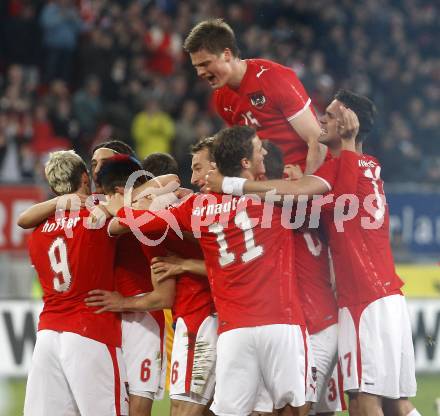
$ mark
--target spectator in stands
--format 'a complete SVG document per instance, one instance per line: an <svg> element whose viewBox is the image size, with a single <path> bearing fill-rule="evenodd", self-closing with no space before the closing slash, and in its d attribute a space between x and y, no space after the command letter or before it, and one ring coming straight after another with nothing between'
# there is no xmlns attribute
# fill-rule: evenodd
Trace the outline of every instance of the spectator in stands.
<svg viewBox="0 0 440 416"><path fill-rule="evenodd" d="M56 78L61 78L70 83L71 79L74 53L77 45L78 37L82 28L82 22L75 6L72 0L55 0L52 2L48 2L44 7L41 13L40 20L41 26L43 33L43 43L46 54L46 67L45 80L50 81Z"/></svg>
<svg viewBox="0 0 440 416"><path fill-rule="evenodd" d="M144 110L138 113L134 118L132 124L132 134L136 148L136 152L140 158L144 158L153 152L170 153L172 139L174 138L175 128L174 123L170 116L162 110L158 101L153 98L145 100Z"/></svg>

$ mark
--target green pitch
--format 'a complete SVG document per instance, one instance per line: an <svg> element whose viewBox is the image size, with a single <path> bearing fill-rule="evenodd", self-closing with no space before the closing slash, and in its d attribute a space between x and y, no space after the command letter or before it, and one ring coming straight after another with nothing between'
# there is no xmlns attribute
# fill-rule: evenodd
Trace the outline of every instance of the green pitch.
<svg viewBox="0 0 440 416"><path fill-rule="evenodd" d="M437 416L434 406L435 399L440 397L440 374L434 375L420 375L417 377L418 385L418 396L412 401L423 416ZM22 415L25 387L25 382L22 380L14 380L7 383L1 384L0 399L0 416L18 416ZM167 397L166 399L155 403L153 409L153 416L169 416L169 401ZM348 412L340 415L348 415Z"/></svg>

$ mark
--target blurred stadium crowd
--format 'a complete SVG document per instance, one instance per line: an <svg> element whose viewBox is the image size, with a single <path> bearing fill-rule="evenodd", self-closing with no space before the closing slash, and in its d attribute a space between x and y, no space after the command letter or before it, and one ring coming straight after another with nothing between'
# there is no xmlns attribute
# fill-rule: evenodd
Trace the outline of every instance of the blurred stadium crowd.
<svg viewBox="0 0 440 416"><path fill-rule="evenodd" d="M223 17L236 32L243 57L264 57L292 67L306 86L318 111L322 111L338 88L345 87L370 96L378 106L379 118L368 151L380 158L384 167L382 176L389 181L436 182L440 180L440 72L439 29L440 13L434 1L416 0L277 0L205 1L151 0L2 0L0 4L0 181L41 181L41 166L48 152L60 148L73 148L87 157L92 146L109 137L123 139L134 145L141 158L154 151L172 152L189 176L188 146L202 136L210 135L222 126L210 103L210 88L206 82L198 81L188 57L182 49L183 39L195 23L209 17Z"/></svg>

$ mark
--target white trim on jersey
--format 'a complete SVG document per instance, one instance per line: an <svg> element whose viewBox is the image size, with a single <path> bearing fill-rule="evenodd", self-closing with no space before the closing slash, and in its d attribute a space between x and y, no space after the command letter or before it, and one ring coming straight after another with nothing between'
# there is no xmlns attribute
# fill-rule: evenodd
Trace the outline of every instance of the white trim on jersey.
<svg viewBox="0 0 440 416"><path fill-rule="evenodd" d="M330 190L331 192L332 188L329 182L323 178L319 176L315 175L308 175L306 176L313 177L314 177L321 180L328 188L329 192Z"/></svg>
<svg viewBox="0 0 440 416"><path fill-rule="evenodd" d="M301 115L304 111L305 112L310 105L311 103L311 99L309 98L306 102L304 106L304 107L294 114L288 117L287 118L287 119L289 122Z"/></svg>

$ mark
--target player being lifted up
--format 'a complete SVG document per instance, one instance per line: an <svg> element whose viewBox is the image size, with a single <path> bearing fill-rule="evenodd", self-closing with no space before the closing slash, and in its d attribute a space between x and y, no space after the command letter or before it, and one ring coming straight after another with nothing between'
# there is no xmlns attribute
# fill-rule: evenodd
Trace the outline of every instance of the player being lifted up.
<svg viewBox="0 0 440 416"><path fill-rule="evenodd" d="M228 125L246 125L255 128L261 140L267 139L272 141L282 149L286 163L298 164L310 174L317 169L325 157L326 148L318 143L320 132L319 124L313 113L310 98L293 70L271 61L262 59L240 59L235 35L230 26L220 19L202 21L194 27L185 40L184 48L190 55L192 63L199 77L206 80L214 90L214 102L218 113Z"/></svg>
<svg viewBox="0 0 440 416"><path fill-rule="evenodd" d="M224 181L221 175L213 171L208 175L208 187L215 190L223 184L240 194L244 184L244 192L261 193L275 189L279 195L313 195L333 191L339 195L343 190L359 203L359 211L348 216L340 229L341 221L333 215L342 208L331 204L329 209L325 209L322 218L328 237L334 263L339 310L338 323L339 329L338 352L343 372L344 390L350 394L350 413L358 415L383 415L382 406L394 415L419 415L407 398L416 395L416 386L411 328L406 305L401 289L403 283L396 274L389 239L389 213L380 176L381 168L376 158L362 153L362 143L372 129L375 111L373 103L367 98L348 91L340 91L327 109L322 121L323 127L322 142L326 143L335 158L327 162L313 175L306 176L298 181L244 181L240 178Z"/></svg>
<svg viewBox="0 0 440 416"><path fill-rule="evenodd" d="M217 194L205 195L199 194L191 197L179 205L169 210L183 230L198 232L206 264L213 297L219 317L219 338L217 346L216 387L212 409L218 415L251 413L254 407L256 394L263 379L276 408L288 413L292 410L301 415L307 415L306 396L314 387L311 373L312 357L307 347L307 337L294 283L294 257L292 233L281 226L281 210L275 207L271 228L264 228L259 224L252 228L251 218L262 218L263 207L246 198L240 200ZM222 172L238 174L251 179L264 172L262 145L254 130L248 127L242 126L224 130L217 135L214 153L217 166ZM145 233L167 229L168 223L162 217L165 213L159 212L147 223L139 227ZM123 218L126 214L138 218L146 213L122 208L117 212L121 222L134 222ZM124 204L120 198L114 198L109 207L113 213ZM114 231L123 226L114 223ZM221 212L210 211L223 206ZM274 261L267 262L267 257ZM269 354L273 359L267 360Z"/></svg>
<svg viewBox="0 0 440 416"><path fill-rule="evenodd" d="M95 416L128 414L127 401L118 363L117 350L121 345L121 329L119 317L112 313L97 315L83 303L89 290L101 287L114 290L113 262L115 254L116 240L108 237L107 228L87 229L84 220L90 215L87 209L75 211L67 211L61 219L52 215L32 232L29 242L29 248L31 260L37 271L43 290L44 307L40 317L36 344L28 378L24 410L24 415L41 416L60 414ZM50 187L58 195L76 192L85 195L90 194L90 181L84 161L72 151L59 151L51 154L45 168L46 177Z"/></svg>

